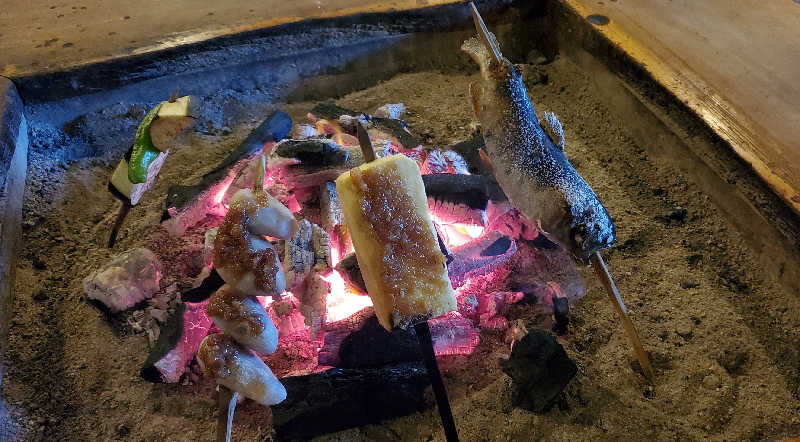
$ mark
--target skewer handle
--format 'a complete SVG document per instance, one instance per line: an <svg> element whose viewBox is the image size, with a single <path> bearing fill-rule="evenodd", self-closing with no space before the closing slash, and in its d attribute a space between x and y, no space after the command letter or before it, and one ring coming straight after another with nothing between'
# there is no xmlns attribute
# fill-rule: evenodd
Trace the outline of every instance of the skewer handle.
<svg viewBox="0 0 800 442"><path fill-rule="evenodd" d="M607 267L600 254L597 252L590 256L592 266L603 284L612 303L619 316L631 345L647 379L651 381L654 379L654 373L647 354L644 349L634 325L628 315L620 294Z"/></svg>
<svg viewBox="0 0 800 442"><path fill-rule="evenodd" d="M445 433L447 442L458 442L458 435L446 389L443 382L434 351L430 329L427 320L414 324L414 327L423 357L431 382L433 391L437 402L437 406Z"/></svg>
<svg viewBox="0 0 800 442"><path fill-rule="evenodd" d="M235 409L237 402L239 393L231 390L223 386L219 385L218 396L219 416L217 426L217 442L230 442L231 438L232 426Z"/></svg>

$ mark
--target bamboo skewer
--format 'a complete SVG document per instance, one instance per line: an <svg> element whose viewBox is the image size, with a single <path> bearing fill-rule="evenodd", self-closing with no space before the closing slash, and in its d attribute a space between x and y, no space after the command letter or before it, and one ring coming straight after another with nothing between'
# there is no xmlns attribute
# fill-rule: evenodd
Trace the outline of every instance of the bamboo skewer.
<svg viewBox="0 0 800 442"><path fill-rule="evenodd" d="M232 425L235 409L237 402L239 393L231 390L219 384L218 389L218 399L219 413L217 426L216 439L217 442L231 442Z"/></svg>
<svg viewBox="0 0 800 442"><path fill-rule="evenodd" d="M652 381L654 377L654 373L647 354L644 349L634 325L628 315L625 305L609 271L599 252L596 252L590 256L591 264L599 278L603 284L612 303L619 316L631 345L645 375L648 380Z"/></svg>
<svg viewBox="0 0 800 442"><path fill-rule="evenodd" d="M434 351L431 334L427 320L423 320L413 324L426 368L430 379L447 442L457 442L459 439L449 400ZM369 135L360 121L357 125L357 136L365 163L374 161L376 157Z"/></svg>

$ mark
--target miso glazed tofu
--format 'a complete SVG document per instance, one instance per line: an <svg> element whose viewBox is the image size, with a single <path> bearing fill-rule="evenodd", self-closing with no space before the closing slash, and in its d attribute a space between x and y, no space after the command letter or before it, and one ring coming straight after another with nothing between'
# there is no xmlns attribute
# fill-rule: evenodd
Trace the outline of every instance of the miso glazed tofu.
<svg viewBox="0 0 800 442"><path fill-rule="evenodd" d="M415 320L438 316L457 309L457 304L448 275L445 257L440 249L434 227L429 215L424 186L417 163L403 155L395 155L378 159L354 168L338 177L336 184L347 228L350 233L359 265L379 321L388 331L396 326L405 327Z"/></svg>

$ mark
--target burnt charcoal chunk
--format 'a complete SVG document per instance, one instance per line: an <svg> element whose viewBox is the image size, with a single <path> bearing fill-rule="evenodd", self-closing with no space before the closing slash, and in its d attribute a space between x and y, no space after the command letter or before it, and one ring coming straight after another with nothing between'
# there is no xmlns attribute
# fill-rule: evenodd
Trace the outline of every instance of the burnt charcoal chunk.
<svg viewBox="0 0 800 442"><path fill-rule="evenodd" d="M370 369L331 369L323 372L303 376L285 377L281 379L287 391L287 400L272 407L273 423L276 433L276 440L308 440L316 436L355 427L378 423L383 420L411 414L425 409L429 405L425 398L425 390L430 384L429 375L420 361L406 364Z"/></svg>
<svg viewBox="0 0 800 442"><path fill-rule="evenodd" d="M215 269L212 269L208 277L205 278L198 287L189 290L181 295L181 300L184 302L201 302L207 299L226 283L225 282Z"/></svg>
<svg viewBox="0 0 800 442"><path fill-rule="evenodd" d="M546 411L553 405L560 394L577 372L577 367L551 333L541 330L533 330L514 345L510 358L502 363L502 370L513 379L513 389L512 404L527 410L539 413Z"/></svg>
<svg viewBox="0 0 800 442"><path fill-rule="evenodd" d="M285 158L295 158L300 160L302 166L314 167L335 166L342 166L346 164L349 157L349 153L332 141L316 139L309 139L305 140L287 140L277 145L274 152L279 156Z"/></svg>
<svg viewBox="0 0 800 442"><path fill-rule="evenodd" d="M321 118L337 120L340 116L345 115L355 116L362 115L362 113L357 111L344 108L332 103L320 103L311 110L311 113L318 118Z"/></svg>
<svg viewBox="0 0 800 442"><path fill-rule="evenodd" d="M508 250L511 245L511 238L504 236L498 239L481 252L479 256L496 256L504 254Z"/></svg>
<svg viewBox="0 0 800 442"><path fill-rule="evenodd" d="M339 350L340 367L347 368L377 367L392 363L421 360L421 355L415 334L410 330L396 328L388 333L379 323L375 315L367 319L361 329L352 333L343 340Z"/></svg>
<svg viewBox="0 0 800 442"><path fill-rule="evenodd" d="M419 140L406 130L405 125L403 121L386 118L380 118L376 117L372 119L373 123L381 129L387 131L393 136L407 149L413 149L421 144Z"/></svg>
<svg viewBox="0 0 800 442"><path fill-rule="evenodd" d="M486 210L489 200L487 177L480 175L442 174L427 174L422 176L427 196L442 201L465 205L472 209Z"/></svg>
<svg viewBox="0 0 800 442"><path fill-rule="evenodd" d="M367 291L355 253L350 253L343 258L335 267L339 272L343 273L343 276L347 282L362 292L367 294Z"/></svg>

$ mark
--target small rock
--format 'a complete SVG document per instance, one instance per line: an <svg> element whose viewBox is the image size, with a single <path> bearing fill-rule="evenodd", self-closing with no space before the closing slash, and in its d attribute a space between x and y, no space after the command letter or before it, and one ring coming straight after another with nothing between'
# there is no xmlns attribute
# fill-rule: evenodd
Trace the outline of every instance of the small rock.
<svg viewBox="0 0 800 442"><path fill-rule="evenodd" d="M695 280L691 279L684 279L680 284L683 289L690 289L695 288L700 286L700 283Z"/></svg>
<svg viewBox="0 0 800 442"><path fill-rule="evenodd" d="M686 218L688 213L687 209L680 207L676 207L673 211L668 214L667 217L668 219L676 221L681 222L685 221Z"/></svg>
<svg viewBox="0 0 800 442"><path fill-rule="evenodd" d="M538 84L547 84L548 80L548 75L540 68L534 65L520 65L520 68L525 86L528 88Z"/></svg>
<svg viewBox="0 0 800 442"><path fill-rule="evenodd" d="M536 329L532 331L516 343L508 360L502 362L502 370L513 379L513 391L512 401L516 406L539 413L543 412L550 408L566 386L577 372L577 367L551 333Z"/></svg>
<svg viewBox="0 0 800 442"><path fill-rule="evenodd" d="M141 301L152 297L159 288L162 270L162 264L153 252L144 248L137 248L125 252L119 255L103 267L84 279L84 289L88 298L98 300L115 313L131 307Z"/></svg>
<svg viewBox="0 0 800 442"><path fill-rule="evenodd" d="M738 375L744 372L743 368L749 359L749 356L746 352L738 350L730 350L726 349L718 359L719 364L731 375Z"/></svg>
<svg viewBox="0 0 800 442"><path fill-rule="evenodd" d="M47 266L45 262L37 255L33 255L31 258L32 263L33 267L37 270L43 270L47 269Z"/></svg>
<svg viewBox="0 0 800 442"><path fill-rule="evenodd" d="M37 301L43 301L47 300L48 296L46 291L42 289L38 291L33 295L33 299Z"/></svg>
<svg viewBox="0 0 800 442"><path fill-rule="evenodd" d="M688 338L692 336L693 324L690 320L682 320L677 323L675 331L678 335L684 338Z"/></svg>
<svg viewBox="0 0 800 442"><path fill-rule="evenodd" d="M716 389L719 385L721 381L720 380L719 376L713 373L712 373L708 375L703 379L703 383L706 387L707 388L712 389Z"/></svg>

